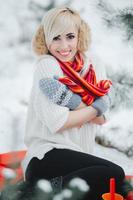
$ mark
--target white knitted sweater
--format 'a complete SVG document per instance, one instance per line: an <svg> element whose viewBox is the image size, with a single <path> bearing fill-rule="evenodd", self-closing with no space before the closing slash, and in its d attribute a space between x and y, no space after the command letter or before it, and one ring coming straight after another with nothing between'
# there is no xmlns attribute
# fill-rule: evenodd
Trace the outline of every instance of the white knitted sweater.
<svg viewBox="0 0 133 200"><path fill-rule="evenodd" d="M40 58L37 62L34 74L33 82L28 109L26 125L25 142L27 148L27 152L25 157L22 163L22 168L23 166L24 174L30 160L35 157L42 159L47 152L54 148L64 149L65 148L87 153L92 153L94 145L95 139L96 125L89 123L84 124L81 128L74 128L68 129L59 133L56 132L64 125L68 118L69 110L67 107L63 107L53 103L43 94L39 88L39 80L45 77L51 77L55 76L63 77L63 72L60 67L57 61L54 57L49 55L45 55ZM85 70L88 66L84 66Z"/></svg>

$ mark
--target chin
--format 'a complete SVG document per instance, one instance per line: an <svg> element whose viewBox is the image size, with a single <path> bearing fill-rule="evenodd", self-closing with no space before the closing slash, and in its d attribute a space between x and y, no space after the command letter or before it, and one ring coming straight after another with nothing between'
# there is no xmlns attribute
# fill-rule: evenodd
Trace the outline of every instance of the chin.
<svg viewBox="0 0 133 200"><path fill-rule="evenodd" d="M72 61L74 60L74 56L70 56L72 57L61 58L63 57L58 57L59 60L63 62L67 62Z"/></svg>
<svg viewBox="0 0 133 200"><path fill-rule="evenodd" d="M63 62L67 62L71 61L71 59L58 59Z"/></svg>

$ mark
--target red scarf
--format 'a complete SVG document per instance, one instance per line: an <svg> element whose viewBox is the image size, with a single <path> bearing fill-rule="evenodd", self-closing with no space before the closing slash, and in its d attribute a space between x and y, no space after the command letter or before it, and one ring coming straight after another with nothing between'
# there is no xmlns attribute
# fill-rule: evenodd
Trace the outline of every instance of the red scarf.
<svg viewBox="0 0 133 200"><path fill-rule="evenodd" d="M58 60L61 68L66 76L59 78L59 81L68 86L69 89L75 93L79 94L82 98L82 101L88 105L91 105L95 99L96 97L103 96L108 93L110 86L113 83L109 80L100 80L98 83L96 79L96 74L92 64L90 64L88 69L86 73L85 73L83 77L82 77L76 72L80 72L83 67L83 60L80 54L78 54L75 56L75 60L72 62L62 62Z"/></svg>

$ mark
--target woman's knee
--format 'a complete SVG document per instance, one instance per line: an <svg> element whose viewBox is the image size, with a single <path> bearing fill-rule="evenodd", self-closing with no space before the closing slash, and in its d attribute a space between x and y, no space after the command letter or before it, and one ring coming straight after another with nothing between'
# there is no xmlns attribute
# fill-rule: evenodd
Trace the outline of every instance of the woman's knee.
<svg viewBox="0 0 133 200"><path fill-rule="evenodd" d="M117 180L119 181L123 181L125 177L125 173L122 167L118 165L114 164L114 167L111 167L113 177Z"/></svg>

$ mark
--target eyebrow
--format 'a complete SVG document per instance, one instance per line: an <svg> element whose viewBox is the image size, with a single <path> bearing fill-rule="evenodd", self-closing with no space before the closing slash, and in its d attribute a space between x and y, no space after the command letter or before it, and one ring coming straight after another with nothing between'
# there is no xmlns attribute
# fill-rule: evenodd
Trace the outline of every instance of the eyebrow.
<svg viewBox="0 0 133 200"><path fill-rule="evenodd" d="M75 33L67 33L66 36L73 35L75 35ZM55 37L60 37L62 35L59 35Z"/></svg>
<svg viewBox="0 0 133 200"><path fill-rule="evenodd" d="M69 33L67 34L65 35L67 36L76 34L74 33Z"/></svg>

